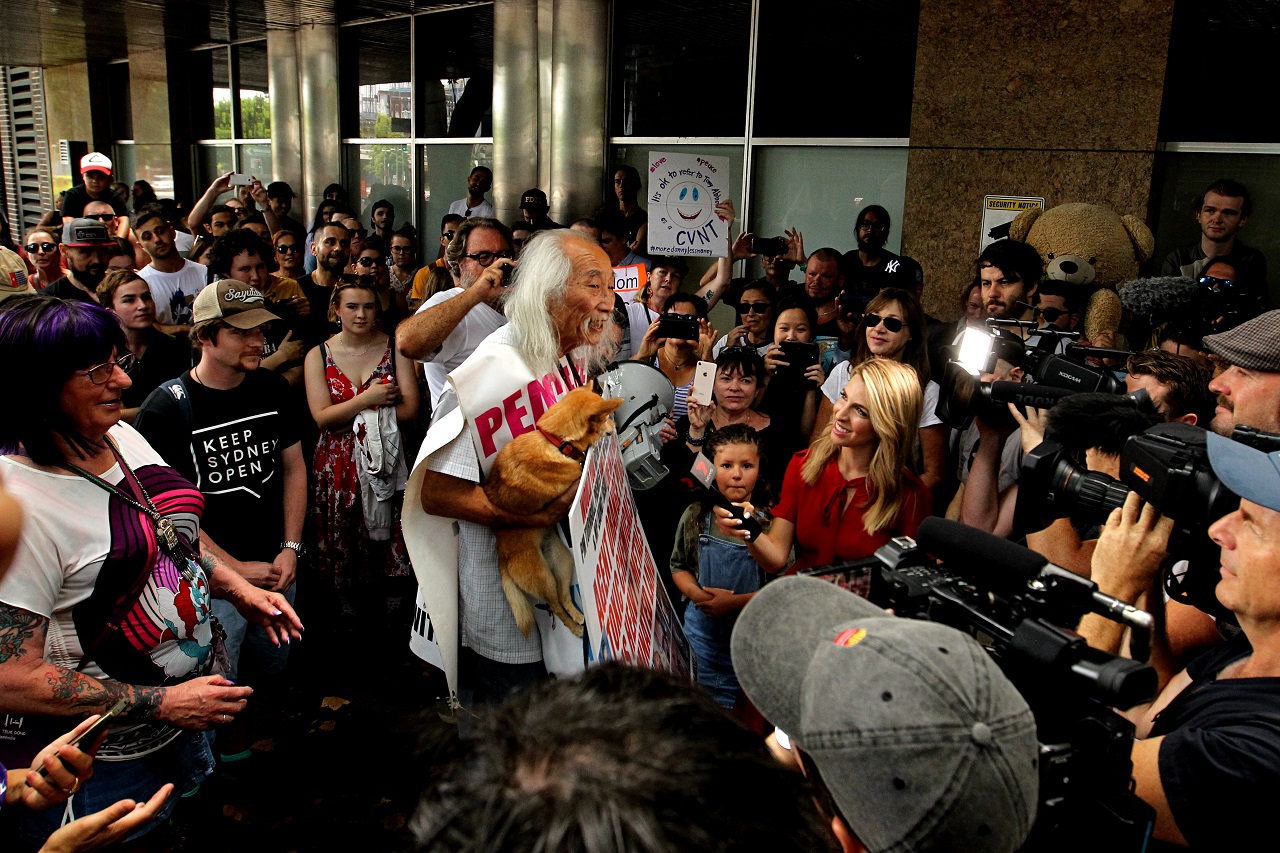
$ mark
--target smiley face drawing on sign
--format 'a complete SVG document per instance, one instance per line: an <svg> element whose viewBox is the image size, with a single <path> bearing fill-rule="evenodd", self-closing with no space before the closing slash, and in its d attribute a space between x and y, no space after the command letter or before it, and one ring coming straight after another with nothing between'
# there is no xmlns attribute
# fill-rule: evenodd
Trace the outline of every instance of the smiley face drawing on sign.
<svg viewBox="0 0 1280 853"><path fill-rule="evenodd" d="M693 182L685 181L672 187L666 198L666 205L668 213L667 222L668 227L695 228L709 220L713 213L714 207L711 192L705 187Z"/></svg>

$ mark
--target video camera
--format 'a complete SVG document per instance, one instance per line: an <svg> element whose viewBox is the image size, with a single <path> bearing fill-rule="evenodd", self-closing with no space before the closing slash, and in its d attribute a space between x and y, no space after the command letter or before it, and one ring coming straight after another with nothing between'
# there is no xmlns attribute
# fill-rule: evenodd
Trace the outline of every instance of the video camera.
<svg viewBox="0 0 1280 853"><path fill-rule="evenodd" d="M958 358L945 366L940 382L939 402L935 414L952 428L966 429L976 415L993 424L1008 424L1010 417L1005 404L1012 403L1024 407L1049 408L1065 396L1085 392L1124 393L1126 387L1110 371L1087 364L1087 358L1126 358L1131 352L1067 344L1064 354L1053 353L1012 335L967 328L960 345ZM978 378L981 374L994 372L999 358L1024 367L1032 382L983 381ZM987 320L989 327L1007 325L1031 326L1030 321L1007 321Z"/></svg>
<svg viewBox="0 0 1280 853"><path fill-rule="evenodd" d="M1215 590L1218 582L1219 548L1208 536L1208 526L1237 507L1240 501L1213 473L1208 457L1205 430L1187 423L1160 423L1127 440L1121 455L1120 479L1083 469L1058 442L1047 440L1023 457L1014 523L1015 532L1041 530L1055 519L1070 516L1077 520L1101 523L1133 491L1176 522L1169 539L1168 552L1188 561L1186 570L1180 573L1167 572L1163 581L1170 596L1220 618L1233 618L1216 599ZM1280 451L1280 434L1263 432L1249 427L1237 427L1231 438L1266 452Z"/></svg>
<svg viewBox="0 0 1280 853"><path fill-rule="evenodd" d="M1110 707L1129 708L1155 696L1158 675L1148 665L1092 649L1073 630L1085 613L1097 613L1141 632L1150 629L1150 615L1098 591L1094 582L1047 562L1043 556L1013 543L956 522L932 517L921 523L916 540L899 536L878 550L873 558L815 569L807 573L848 586L865 588L869 577L870 600L902 617L924 619L960 629L980 642L1027 701L1035 716L1040 747L1040 802L1035 826L1022 850L1066 850L1143 851L1155 812L1131 791L1133 726Z"/></svg>

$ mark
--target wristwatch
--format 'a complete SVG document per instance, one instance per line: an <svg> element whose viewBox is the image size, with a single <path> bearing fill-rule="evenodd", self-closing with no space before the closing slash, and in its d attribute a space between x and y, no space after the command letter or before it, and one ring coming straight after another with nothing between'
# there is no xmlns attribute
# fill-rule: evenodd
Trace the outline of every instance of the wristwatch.
<svg viewBox="0 0 1280 853"><path fill-rule="evenodd" d="M305 548L301 542L293 541L284 541L280 544L281 549L290 549L294 551L297 557L301 558L305 553Z"/></svg>

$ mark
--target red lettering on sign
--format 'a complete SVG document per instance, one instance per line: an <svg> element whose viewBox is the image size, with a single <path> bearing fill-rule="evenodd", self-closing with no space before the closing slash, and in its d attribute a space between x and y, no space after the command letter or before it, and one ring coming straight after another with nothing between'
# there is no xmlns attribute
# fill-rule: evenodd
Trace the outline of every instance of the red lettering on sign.
<svg viewBox="0 0 1280 853"><path fill-rule="evenodd" d="M541 380L535 380L529 383L528 390L531 411L535 423L541 416L543 412L557 401L564 393L566 389L560 378L555 372L546 374Z"/></svg>
<svg viewBox="0 0 1280 853"><path fill-rule="evenodd" d="M525 419L527 412L526 408L517 404L524 392L520 391L509 396L503 400L503 408L507 424L511 432L513 438L533 430L535 426L531 423L527 423Z"/></svg>
<svg viewBox="0 0 1280 853"><path fill-rule="evenodd" d="M475 419L476 428L480 436L482 452L486 458L495 454L497 450L494 440L494 436L502 423L502 410L496 407L484 412Z"/></svg>

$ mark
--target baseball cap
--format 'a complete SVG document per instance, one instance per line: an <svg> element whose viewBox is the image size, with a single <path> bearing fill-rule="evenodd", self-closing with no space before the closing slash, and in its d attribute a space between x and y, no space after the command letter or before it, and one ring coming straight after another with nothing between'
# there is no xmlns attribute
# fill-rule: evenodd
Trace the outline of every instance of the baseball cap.
<svg viewBox="0 0 1280 853"><path fill-rule="evenodd" d="M75 218L64 225L62 235L62 244L72 247L116 246L115 240L103 223L97 220L85 218Z"/></svg>
<svg viewBox="0 0 1280 853"><path fill-rule="evenodd" d="M82 157L80 163L80 171L82 175L88 171L100 171L106 173L109 177L112 173L112 161L105 155L98 152L92 152Z"/></svg>
<svg viewBox="0 0 1280 853"><path fill-rule="evenodd" d="M1205 336L1203 340L1205 347L1212 353L1226 360L1229 364L1252 370L1267 372L1280 372L1280 309L1266 312L1227 331Z"/></svg>
<svg viewBox="0 0 1280 853"><path fill-rule="evenodd" d="M1238 496L1273 510L1280 511L1280 451L1268 453L1212 432L1207 432L1207 446L1210 463L1214 473L1223 484Z"/></svg>
<svg viewBox="0 0 1280 853"><path fill-rule="evenodd" d="M219 319L238 329L250 329L281 318L262 307L265 303L262 293L252 286L233 279L222 279L203 288L193 302L193 324Z"/></svg>
<svg viewBox="0 0 1280 853"><path fill-rule="evenodd" d="M519 209L539 208L537 207L545 208L549 207L546 194L541 190L537 188L531 188L523 192Z"/></svg>
<svg viewBox="0 0 1280 853"><path fill-rule="evenodd" d="M948 626L896 617L844 589L815 578L793 577L767 584L741 612L731 638L732 661L742 687L763 714L811 757L848 826L871 851L965 850L970 851L1013 851L1024 841L1035 819L1038 799L1038 746L1035 721L1028 705L977 641Z"/></svg>

